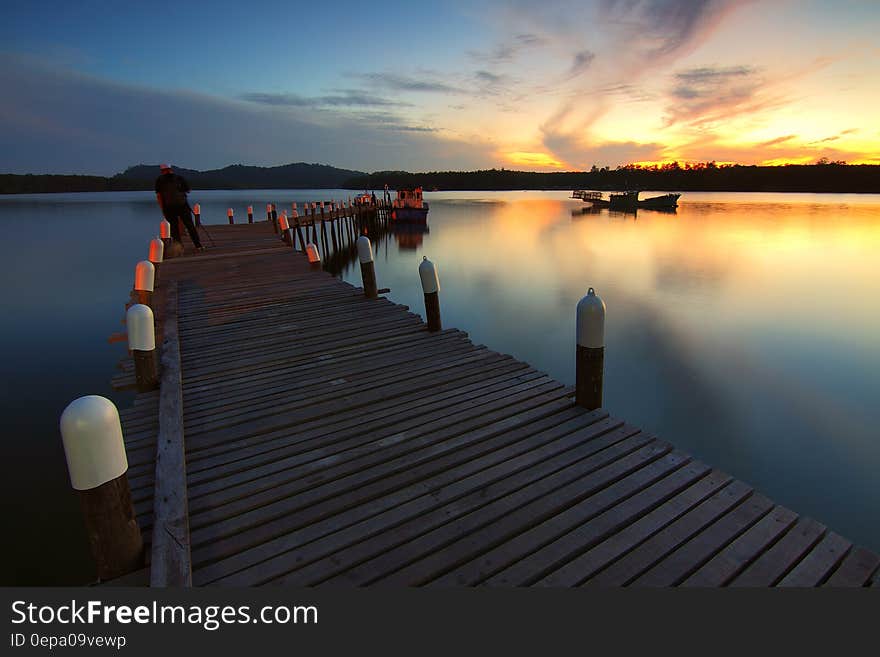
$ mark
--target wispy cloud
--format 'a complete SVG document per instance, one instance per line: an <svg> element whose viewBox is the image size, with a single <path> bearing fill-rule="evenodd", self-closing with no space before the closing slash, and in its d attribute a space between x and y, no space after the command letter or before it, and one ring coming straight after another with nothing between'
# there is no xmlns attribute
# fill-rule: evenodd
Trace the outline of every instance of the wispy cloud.
<svg viewBox="0 0 880 657"><path fill-rule="evenodd" d="M250 92L241 94L239 98L246 101L265 105L299 107L371 107L412 105L409 103L405 103L378 96L359 90L345 89L328 95L309 97L291 93Z"/></svg>
<svg viewBox="0 0 880 657"><path fill-rule="evenodd" d="M470 57L478 62L493 65L497 65L508 64L514 61L521 51L531 48L539 47L546 44L546 38L533 33L520 33L515 35L511 40L500 43L488 52L471 50L467 52Z"/></svg>
<svg viewBox="0 0 880 657"><path fill-rule="evenodd" d="M595 58L595 53L589 50L583 50L578 52L574 56L573 61L568 73L568 77L575 77L583 73L588 69Z"/></svg>
<svg viewBox="0 0 880 657"><path fill-rule="evenodd" d="M761 142L757 145L764 148L786 143L798 138L798 136L794 134L790 134L771 139L763 142Z"/></svg>
<svg viewBox="0 0 880 657"><path fill-rule="evenodd" d="M386 72L375 72L371 73L361 73L352 75L376 86L395 91L455 94L464 92L463 90L438 79L431 79L430 76L416 77L402 74Z"/></svg>

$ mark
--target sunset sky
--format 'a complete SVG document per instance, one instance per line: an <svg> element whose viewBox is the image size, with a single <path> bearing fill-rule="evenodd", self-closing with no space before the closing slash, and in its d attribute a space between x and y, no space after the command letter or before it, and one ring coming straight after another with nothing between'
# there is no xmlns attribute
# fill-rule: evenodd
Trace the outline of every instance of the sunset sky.
<svg viewBox="0 0 880 657"><path fill-rule="evenodd" d="M0 27L0 172L113 174L132 164L171 161L180 166L204 169L235 163L272 165L304 160L369 171L388 169L427 170L501 167L531 170L565 170L667 160L759 163L812 162L822 157L854 163L880 163L880 1L713 0L603 0L476 2L227 2L201 3L33 2L4 5Z"/></svg>

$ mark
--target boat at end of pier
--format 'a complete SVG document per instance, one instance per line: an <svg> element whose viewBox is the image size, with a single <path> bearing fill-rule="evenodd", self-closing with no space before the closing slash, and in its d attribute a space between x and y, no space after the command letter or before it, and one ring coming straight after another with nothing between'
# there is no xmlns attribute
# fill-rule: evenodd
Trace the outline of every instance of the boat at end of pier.
<svg viewBox="0 0 880 657"><path fill-rule="evenodd" d="M601 191L574 190L570 198L579 199L596 207L605 207L613 209L619 209L630 210L643 208L645 209L672 210L676 208L681 194L671 193L639 200L639 191L629 191L609 194L608 198L604 197Z"/></svg>
<svg viewBox="0 0 880 657"><path fill-rule="evenodd" d="M420 186L413 189L398 189L396 197L392 203L392 219L399 222L410 223L419 223L423 224L427 222L427 216L429 209L428 203L423 200L422 189Z"/></svg>

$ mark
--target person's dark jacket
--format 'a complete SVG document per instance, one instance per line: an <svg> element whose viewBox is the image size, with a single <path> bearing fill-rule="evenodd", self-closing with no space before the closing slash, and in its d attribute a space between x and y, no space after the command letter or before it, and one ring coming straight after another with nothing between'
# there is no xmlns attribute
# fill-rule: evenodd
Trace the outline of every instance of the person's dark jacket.
<svg viewBox="0 0 880 657"><path fill-rule="evenodd" d="M160 175L156 180L155 187L155 192L160 195L162 202L164 208L176 208L187 207L187 193L192 190L184 178L174 173Z"/></svg>

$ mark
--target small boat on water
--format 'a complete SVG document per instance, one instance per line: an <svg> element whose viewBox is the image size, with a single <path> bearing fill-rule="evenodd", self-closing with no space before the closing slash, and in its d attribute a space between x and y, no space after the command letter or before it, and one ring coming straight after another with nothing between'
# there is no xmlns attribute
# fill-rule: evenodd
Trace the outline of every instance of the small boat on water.
<svg viewBox="0 0 880 657"><path fill-rule="evenodd" d="M642 208L646 209L669 210L676 208L681 194L671 193L640 200L638 191L628 191L620 193L613 193L606 199L601 192L580 190L573 190L571 198L581 199L595 207L604 207L615 209L633 210Z"/></svg>
<svg viewBox="0 0 880 657"><path fill-rule="evenodd" d="M392 203L392 219L399 222L425 224L427 221L427 215L429 210L429 206L423 199L421 186L413 189L397 189L397 196Z"/></svg>

